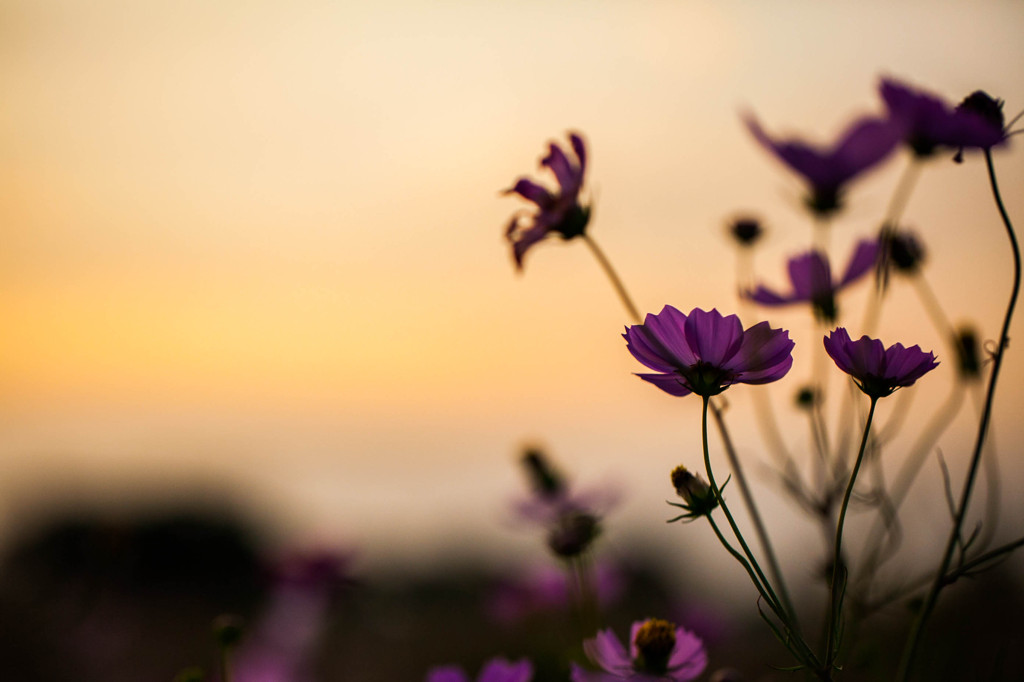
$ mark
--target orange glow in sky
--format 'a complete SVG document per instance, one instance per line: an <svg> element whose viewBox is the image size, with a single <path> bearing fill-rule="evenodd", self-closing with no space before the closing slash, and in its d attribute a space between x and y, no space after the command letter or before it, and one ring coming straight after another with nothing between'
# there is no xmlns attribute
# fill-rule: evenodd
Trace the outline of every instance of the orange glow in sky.
<svg viewBox="0 0 1024 682"><path fill-rule="evenodd" d="M698 445L692 428L700 407L671 400L639 382L619 334L628 319L582 245L547 243L530 252L522 277L514 271L501 230L521 202L498 194L520 174L533 173L546 142L573 128L586 134L593 157L587 188L596 205L592 230L645 310L702 306L737 312L732 253L722 226L740 211L763 216L771 235L755 266L765 282L782 285L785 256L808 245L810 230L796 181L749 138L738 113L755 110L767 129L826 141L856 115L879 110L878 76L890 73L956 100L979 87L1005 99L1010 116L1024 105L1024 15L1014 3L866 2L849 9L811 2L493 3L467 2L65 2L0 2L0 77L6 94L0 117L0 399L0 497L18 504L69 493L92 499L212 479L281 514L286 532L343 539L373 547L383 537L439 537L442 523L484 536L521 485L513 460L521 443L539 440L582 478L619 477L636 494L622 521L662 517L668 470ZM972 319L994 339L1010 279L1010 261L980 158L961 166L938 161L926 168L905 216L929 244L931 283L956 321ZM906 161L901 155L856 185L831 241L837 254L874 230ZM945 350L907 288L883 315L883 337ZM1012 354L1001 393L1000 441L1024 443L1020 425L1006 418L1022 403L1022 362ZM1017 143L996 157L1011 213L1024 223L1024 159ZM805 315L785 310L769 317L808 344L817 344ZM951 438L949 459L971 436L968 425ZM413 499L422 505L418 519L397 521Z"/></svg>

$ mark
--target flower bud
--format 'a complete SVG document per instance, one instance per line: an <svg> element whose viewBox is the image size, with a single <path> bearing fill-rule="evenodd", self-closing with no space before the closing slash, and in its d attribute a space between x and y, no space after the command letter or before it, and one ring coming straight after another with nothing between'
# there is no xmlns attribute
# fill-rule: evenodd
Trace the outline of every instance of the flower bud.
<svg viewBox="0 0 1024 682"><path fill-rule="evenodd" d="M564 478L556 471L542 451L530 448L526 451L521 459L526 470L529 481L535 492L543 497L552 498L562 495L566 489Z"/></svg>
<svg viewBox="0 0 1024 682"><path fill-rule="evenodd" d="M967 379L973 379L980 376L981 362L977 333L973 328L964 327L957 331L954 341L957 353L958 367L961 377Z"/></svg>
<svg viewBox="0 0 1024 682"><path fill-rule="evenodd" d="M729 232L739 245L743 247L753 247L760 239L763 235L764 231L759 221L754 218L745 217L734 220L729 227Z"/></svg>

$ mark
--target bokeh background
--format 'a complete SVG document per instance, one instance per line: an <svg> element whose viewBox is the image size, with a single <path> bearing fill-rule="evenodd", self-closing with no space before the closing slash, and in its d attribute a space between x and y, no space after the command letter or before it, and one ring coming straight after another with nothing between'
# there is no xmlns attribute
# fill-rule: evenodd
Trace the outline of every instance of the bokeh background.
<svg viewBox="0 0 1024 682"><path fill-rule="evenodd" d="M590 232L607 252L643 310L701 307L737 312L735 254L724 227L736 215L758 215L769 230L755 261L760 279L782 287L785 257L811 243L799 183L750 139L739 114L754 110L768 129L828 142L856 115L880 111L879 76L893 75L957 101L977 88L1004 99L1009 116L1024 107L1024 9L1019 2L859 2L855 7L806 2L356 2L3 0L0 4L0 324L0 540L9 544L58 514L128 518L156 504L201 503L237 510L251 520L264 547L327 546L349 549L363 578L471 555L500 566L543 557L542 542L512 521L508 503L526 490L516 460L524 445L542 445L582 485L617 485L623 498L607 525L606 551L625 553L636 543L658 548L656 561L669 577L683 567L710 603L751 608L744 575L727 564L706 528L665 527L668 473L677 463L699 464L699 401L675 400L640 382L619 333L628 318L583 244L544 243L528 255L524 274L516 274L501 231L520 201L500 194L519 174L533 173L548 141L581 130L591 147L586 193L596 205ZM973 321L987 340L997 336L1012 266L979 156L961 166L939 157L925 168L904 217L929 248L927 277L954 322ZM881 338L935 349L943 364L912 406L919 422L952 382L954 364L909 287L896 283L882 317ZM873 234L907 160L902 153L855 185L830 240L839 261L857 239ZM1021 484L1023 365L1013 345L1006 364L994 428L1005 491ZM757 472L758 491L794 576L807 576L817 531ZM923 532L908 534L907 555L927 563L945 537L941 476L933 458L914 502ZM768 390L784 405L800 386L820 345L806 311L775 310L766 319L793 330L801 360L790 377ZM749 413L749 386L730 391L730 421L743 456L766 463ZM1024 163L1015 143L995 156L1009 212L1024 217ZM974 434L965 417L942 440L942 455L958 481ZM1002 537L1017 537L1024 526L1017 495L1008 494L1000 521ZM857 311L871 288L864 283L841 301ZM808 443L804 424L785 429L795 448Z"/></svg>

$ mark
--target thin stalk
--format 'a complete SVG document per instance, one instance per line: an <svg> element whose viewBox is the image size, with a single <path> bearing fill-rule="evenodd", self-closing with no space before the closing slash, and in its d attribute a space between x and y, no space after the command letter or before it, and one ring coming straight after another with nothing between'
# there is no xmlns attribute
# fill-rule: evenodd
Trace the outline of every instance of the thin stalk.
<svg viewBox="0 0 1024 682"><path fill-rule="evenodd" d="M1008 342L1009 330L1021 285L1021 258L1019 246L1014 230L1000 195L990 149L984 149L988 175L995 202L1005 226L1012 250L1014 269L1012 289L1000 335L999 347L994 355L992 371L990 375L984 408L980 421L974 449L954 521L943 557L929 591L914 623L904 652L897 680L907 681L921 640L926 622L934 609L939 593L947 583L945 579L955 551L960 542L962 528L977 474L993 407L997 381Z"/></svg>
<svg viewBox="0 0 1024 682"><path fill-rule="evenodd" d="M715 480L710 460L707 431L707 416L710 397L702 396L703 401L702 420L702 443L705 466L711 488L715 495L719 506L722 510L744 554L757 576L759 583L769 596L769 604L777 614L785 620L786 612L781 606L781 602L767 579L742 535L727 505Z"/></svg>
<svg viewBox="0 0 1024 682"><path fill-rule="evenodd" d="M791 622L796 628L797 620L796 613L789 596L780 567L764 523L754 500L750 487L726 426L720 409L712 402L706 399L706 403L710 402L711 412L722 438L728 461L752 521L761 546L767 559L769 572L781 598L782 603L789 616Z"/></svg>
<svg viewBox="0 0 1024 682"><path fill-rule="evenodd" d="M833 560L828 625L824 658L828 671L832 668L839 648L837 643L838 625L841 618L842 596L844 590L840 588L846 581L843 576L842 561L842 538L846 515L858 473L864 457L874 413L878 398L872 395L870 405L859 450L840 509L836 530L835 551Z"/></svg>
<svg viewBox="0 0 1024 682"><path fill-rule="evenodd" d="M610 281L626 310L636 323L641 323L642 319L628 292L608 259L594 240L589 235L585 234L581 237L589 248Z"/></svg>

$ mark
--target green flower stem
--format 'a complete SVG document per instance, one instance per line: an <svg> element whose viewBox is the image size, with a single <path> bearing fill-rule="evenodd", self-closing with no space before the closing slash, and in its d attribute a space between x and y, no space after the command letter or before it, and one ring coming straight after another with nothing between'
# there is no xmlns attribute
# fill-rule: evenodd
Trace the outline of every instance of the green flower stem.
<svg viewBox="0 0 1024 682"><path fill-rule="evenodd" d="M794 629L798 629L796 613L789 596L782 573L765 526L754 500L744 472L723 419L721 410L706 397L704 417L706 423L707 407L710 403L711 412L722 438L727 458L754 526L760 543L766 557L771 576L781 598L781 602ZM704 452L707 453L707 445Z"/></svg>
<svg viewBox="0 0 1024 682"><path fill-rule="evenodd" d="M707 431L707 415L710 398L703 395L702 426L702 441L705 466L709 481L710 488L715 494L717 503L722 510L734 534L751 566L757 575L758 580L770 597L769 603L783 615L779 600L744 539L727 505L715 480L710 460Z"/></svg>
<svg viewBox="0 0 1024 682"><path fill-rule="evenodd" d="M842 502L836 528L835 549L832 566L831 589L825 651L826 671L831 671L839 648L837 642L839 622L841 618L842 598L846 581L842 564L842 541L845 519L857 476L864 457L874 413L878 398L872 396L858 454Z"/></svg>
<svg viewBox="0 0 1024 682"><path fill-rule="evenodd" d="M637 324L641 323L642 319L638 310L610 262L595 241L588 234L583 234L582 238L589 248L610 281L624 306L629 314Z"/></svg>
<svg viewBox="0 0 1024 682"><path fill-rule="evenodd" d="M961 533L974 485L991 417L997 380L1008 343L1009 329L1021 286L1021 258L1019 246L1014 230L1000 195L990 150L986 148L985 157L989 179L995 201L1007 232L1011 247L1014 267L1013 284L1000 336L998 349L994 355L993 365L989 380L984 409L980 420L974 449L946 548L931 587L913 625L902 659L897 680L908 681L914 659L921 641L926 621L934 609L939 593L948 583L946 579L955 551L961 540Z"/></svg>

